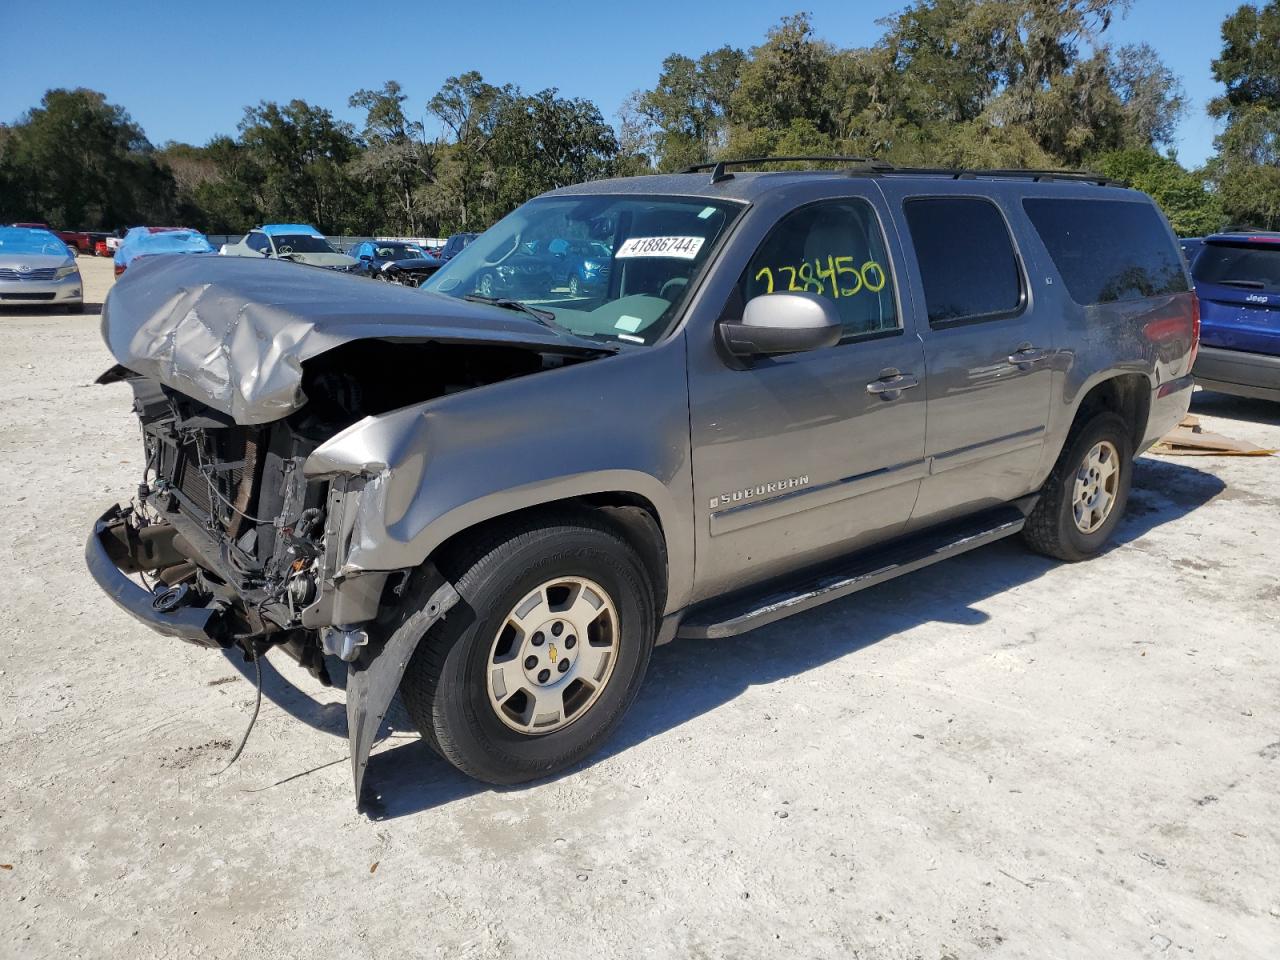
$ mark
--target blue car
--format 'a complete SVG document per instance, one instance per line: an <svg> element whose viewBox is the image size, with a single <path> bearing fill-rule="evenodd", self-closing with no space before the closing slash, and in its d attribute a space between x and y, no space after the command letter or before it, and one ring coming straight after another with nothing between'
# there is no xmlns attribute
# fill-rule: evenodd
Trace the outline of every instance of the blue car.
<svg viewBox="0 0 1280 960"><path fill-rule="evenodd" d="M1193 370L1197 382L1207 389L1240 396L1280 401L1280 233L1220 233L1206 237L1190 268L1200 304L1201 328L1200 348Z"/></svg>
<svg viewBox="0 0 1280 960"><path fill-rule="evenodd" d="M215 250L206 237L198 231L183 227L150 227L143 226L130 229L114 254L114 273L118 278L137 258L159 254L215 254Z"/></svg>
<svg viewBox="0 0 1280 960"><path fill-rule="evenodd" d="M1204 239L1200 237L1192 237L1190 238L1181 238L1179 242L1184 258L1189 266L1192 262L1193 263L1204 243Z"/></svg>
<svg viewBox="0 0 1280 960"><path fill-rule="evenodd" d="M571 296L587 295L607 288L612 252L607 244L597 241L575 241L553 240L549 246L553 255L560 258L560 278Z"/></svg>

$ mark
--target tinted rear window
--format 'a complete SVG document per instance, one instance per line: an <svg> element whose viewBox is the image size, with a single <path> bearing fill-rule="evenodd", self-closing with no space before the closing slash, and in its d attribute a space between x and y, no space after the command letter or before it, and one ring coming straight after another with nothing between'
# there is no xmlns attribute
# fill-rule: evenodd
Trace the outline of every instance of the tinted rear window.
<svg viewBox="0 0 1280 960"><path fill-rule="evenodd" d="M1050 255L1073 300L1083 306L1186 291L1188 287L1179 250L1154 206L1148 203L1095 200L1031 198L1023 200L1024 208Z"/></svg>
<svg viewBox="0 0 1280 960"><path fill-rule="evenodd" d="M1022 300L1021 276L1013 246L1004 218L994 204L984 199L964 198L925 198L907 200L905 213L917 257L930 322L935 324L1008 315L1020 307Z"/></svg>
<svg viewBox="0 0 1280 960"><path fill-rule="evenodd" d="M1224 284L1269 292L1280 292L1280 243L1272 243L1251 245L1210 242L1205 244L1193 267L1194 280Z"/></svg>

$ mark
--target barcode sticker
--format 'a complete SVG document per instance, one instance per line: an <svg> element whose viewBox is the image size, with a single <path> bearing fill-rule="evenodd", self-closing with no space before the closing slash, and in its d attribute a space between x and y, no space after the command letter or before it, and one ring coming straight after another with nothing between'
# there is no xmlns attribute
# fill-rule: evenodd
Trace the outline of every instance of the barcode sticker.
<svg viewBox="0 0 1280 960"><path fill-rule="evenodd" d="M632 237L623 242L615 254L615 259L646 257L661 257L694 260L706 238L693 236L666 236L664 237Z"/></svg>

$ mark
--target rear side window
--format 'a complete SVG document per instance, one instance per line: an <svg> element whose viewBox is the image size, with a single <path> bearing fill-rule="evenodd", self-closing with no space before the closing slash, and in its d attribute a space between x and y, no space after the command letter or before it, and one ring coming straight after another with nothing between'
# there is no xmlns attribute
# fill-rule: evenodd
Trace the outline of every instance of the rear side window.
<svg viewBox="0 0 1280 960"><path fill-rule="evenodd" d="M1187 291L1188 287L1179 251L1153 204L1140 202L1069 199L1029 198L1023 201L1024 209L1040 237L1074 301L1084 306Z"/></svg>
<svg viewBox="0 0 1280 960"><path fill-rule="evenodd" d="M968 320L995 319L1018 312L1023 301L1021 274L1011 238L1003 216L992 202L977 198L921 198L905 201L905 215L917 256L930 323L935 325Z"/></svg>
<svg viewBox="0 0 1280 960"><path fill-rule="evenodd" d="M831 299L841 318L846 338L899 329L891 270L879 222L871 206L863 200L850 199L809 204L783 217L761 243L740 280L739 290L743 303L757 296L778 292L804 291Z"/></svg>
<svg viewBox="0 0 1280 960"><path fill-rule="evenodd" d="M1251 245L1234 243L1207 242L1193 265L1193 276L1195 280L1273 293L1280 292L1280 240L1274 242Z"/></svg>

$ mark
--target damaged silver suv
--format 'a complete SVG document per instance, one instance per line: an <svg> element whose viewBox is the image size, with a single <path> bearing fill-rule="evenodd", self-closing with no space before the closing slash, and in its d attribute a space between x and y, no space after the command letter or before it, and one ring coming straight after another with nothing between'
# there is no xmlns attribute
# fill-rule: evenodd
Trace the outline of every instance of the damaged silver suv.
<svg viewBox="0 0 1280 960"><path fill-rule="evenodd" d="M676 637L726 638L1020 531L1034 550L1075 561L1100 552L1124 511L1133 457L1179 421L1189 405L1199 312L1172 232L1148 196L1085 174L904 169L856 161L832 172L746 172L724 163L679 174L575 185L534 199L485 232L418 291L245 258L149 258L130 270L106 301L102 333L117 363L100 381L129 383L142 430L146 469L131 504L114 506L96 522L86 552L92 576L121 607L159 633L257 658L276 645L327 682L330 658L344 659L352 762L358 797L375 733L397 690L427 742L466 773L499 784L551 775L590 755L617 725L636 695L654 646ZM580 286L563 252L590 245L596 282Z"/></svg>

